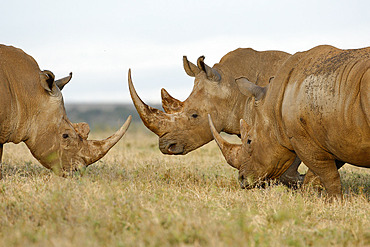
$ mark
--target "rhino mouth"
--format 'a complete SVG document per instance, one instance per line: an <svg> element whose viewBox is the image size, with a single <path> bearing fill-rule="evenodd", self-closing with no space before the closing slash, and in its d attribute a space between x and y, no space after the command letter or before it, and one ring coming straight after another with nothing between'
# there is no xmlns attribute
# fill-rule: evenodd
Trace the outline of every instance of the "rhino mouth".
<svg viewBox="0 0 370 247"><path fill-rule="evenodd" d="M249 190L257 187L258 189L260 186L264 187L263 184L265 183L259 183L261 184L256 183L252 183L246 179L239 179L239 184L241 189L244 189Z"/></svg>
<svg viewBox="0 0 370 247"><path fill-rule="evenodd" d="M79 163L78 164L74 164L69 168L63 168L61 169L61 173L60 175L65 178L69 177L82 176L85 174L87 166Z"/></svg>

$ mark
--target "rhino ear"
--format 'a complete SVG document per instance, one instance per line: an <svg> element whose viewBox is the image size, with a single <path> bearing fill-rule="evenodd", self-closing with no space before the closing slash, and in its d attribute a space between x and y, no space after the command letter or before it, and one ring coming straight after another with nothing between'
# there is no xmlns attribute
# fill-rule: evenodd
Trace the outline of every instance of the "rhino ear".
<svg viewBox="0 0 370 247"><path fill-rule="evenodd" d="M39 73L40 77L40 82L42 87L47 91L51 93L53 90L55 76L54 75L51 71L47 70L44 70Z"/></svg>
<svg viewBox="0 0 370 247"><path fill-rule="evenodd" d="M204 62L205 57L203 56L202 56L198 58L197 63L198 67L203 71L205 71L208 79L212 81L219 82L221 81L221 76L216 69L214 69L210 67L206 64Z"/></svg>
<svg viewBox="0 0 370 247"><path fill-rule="evenodd" d="M259 100L263 98L265 96L267 89L266 87L261 87L251 82L246 78L244 77L240 77L242 78L238 78L235 80L239 88L239 89L244 95L249 96L254 96L255 98L255 100Z"/></svg>
<svg viewBox="0 0 370 247"><path fill-rule="evenodd" d="M200 70L197 66L192 63L188 61L186 56L183 56L183 66L185 71L189 76L194 77L200 72Z"/></svg>
<svg viewBox="0 0 370 247"><path fill-rule="evenodd" d="M88 124L84 122L80 123L72 123L72 125L75 130L82 138L86 140L87 139L90 132L90 129Z"/></svg>
<svg viewBox="0 0 370 247"><path fill-rule="evenodd" d="M71 73L70 71L69 76L65 77L55 81L56 84L61 91L67 83L71 80L72 76L72 71Z"/></svg>

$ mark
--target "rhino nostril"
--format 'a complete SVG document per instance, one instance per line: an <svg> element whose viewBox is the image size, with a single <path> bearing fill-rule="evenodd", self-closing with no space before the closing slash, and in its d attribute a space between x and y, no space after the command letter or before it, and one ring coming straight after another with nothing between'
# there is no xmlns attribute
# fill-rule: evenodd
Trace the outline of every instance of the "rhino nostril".
<svg viewBox="0 0 370 247"><path fill-rule="evenodd" d="M169 145L167 149L168 149L169 152L173 153L175 151L176 147L176 143L173 143Z"/></svg>
<svg viewBox="0 0 370 247"><path fill-rule="evenodd" d="M179 143L172 143L168 145L166 149L167 149L168 154L175 154L175 155L179 154L183 154L184 151L184 147L183 146L178 144Z"/></svg>

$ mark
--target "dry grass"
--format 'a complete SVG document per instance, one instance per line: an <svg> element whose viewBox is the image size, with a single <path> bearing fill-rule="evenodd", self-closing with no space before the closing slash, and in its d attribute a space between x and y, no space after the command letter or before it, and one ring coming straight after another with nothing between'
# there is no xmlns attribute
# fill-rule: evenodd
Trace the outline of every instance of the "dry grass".
<svg viewBox="0 0 370 247"><path fill-rule="evenodd" d="M265 189L240 190L237 180L237 172L226 164L219 150L213 142L198 150L185 156L166 156L161 154L157 146L157 138L148 132L133 125L122 141L117 144L105 158L88 168L84 177L77 176L65 179L55 176L36 162L24 145L5 144L4 164L3 169L4 179L0 181L0 246L201 246L370 246L370 236L369 202L370 194L370 171L346 166L341 171L343 184L346 192L346 200L342 203L327 203L315 193L294 191L279 185L270 186Z"/></svg>

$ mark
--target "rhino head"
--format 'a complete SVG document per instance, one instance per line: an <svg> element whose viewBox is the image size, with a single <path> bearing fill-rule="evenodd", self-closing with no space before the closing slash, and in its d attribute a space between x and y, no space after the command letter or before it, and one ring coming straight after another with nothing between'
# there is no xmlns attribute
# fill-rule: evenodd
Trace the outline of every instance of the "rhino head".
<svg viewBox="0 0 370 247"><path fill-rule="evenodd" d="M125 133L131 121L131 116L129 116L125 123L116 133L104 140L87 140L90 129L88 123L73 123L67 118L62 96L61 91L71 78L72 74L65 78L55 81L53 73L49 71L43 71L39 73L41 88L44 92L36 102L42 102L39 106L38 112L32 119L31 126L28 130L28 137L25 142L28 147L35 158L45 167L53 170L57 173L62 175L68 172L83 169L101 158L120 140Z"/></svg>
<svg viewBox="0 0 370 247"><path fill-rule="evenodd" d="M251 161L251 149L250 145L251 143L248 135L250 128L243 119L240 120L240 124L241 138L242 144L232 144L223 139L216 129L213 123L210 115L208 115L210 128L215 140L228 164L233 167L239 170L239 178L240 184L242 188L251 188L255 186L258 181L265 179L266 175L262 167L258 167L255 163Z"/></svg>
<svg viewBox="0 0 370 247"><path fill-rule="evenodd" d="M245 105L237 103L245 101L245 96L240 93L234 78L227 69L212 68L204 63L204 56L199 57L196 65L188 61L185 55L183 58L183 65L185 70L188 75L195 78L193 90L188 98L183 102L171 97L165 89L161 90L163 108L164 112L149 106L143 102L137 94L132 82L130 69L128 78L130 93L134 104L142 120L146 127L159 136L159 147L162 153L166 154L183 155L188 153L209 142L213 139L212 135L209 129L207 114L211 114L216 120L214 124L218 131L223 131L233 134L239 134L239 126L234 126L238 121L230 118L236 118L241 115Z"/></svg>
<svg viewBox="0 0 370 247"><path fill-rule="evenodd" d="M264 98L269 87L261 87L250 82L244 78L240 78L236 80L242 93L253 96L254 100L253 104L254 106L253 114L255 115L252 122L248 124L242 119L240 120L241 144L232 144L223 139L213 124L211 116L209 116L209 124L213 136L228 164L239 170L239 179L242 188L249 188L253 187L261 181L268 179L277 179L284 173L295 160L296 155L283 146L279 145L278 141L271 132L274 132L264 112L267 107L264 106Z"/></svg>

